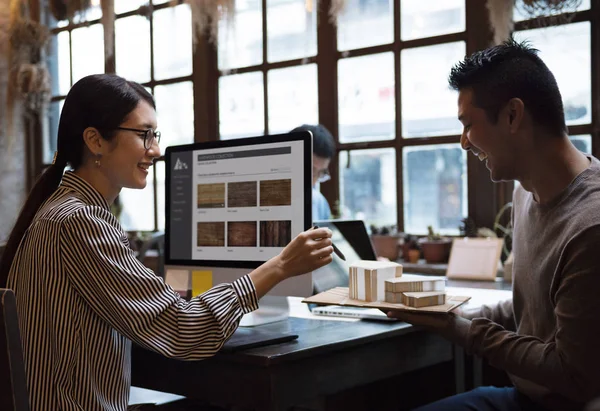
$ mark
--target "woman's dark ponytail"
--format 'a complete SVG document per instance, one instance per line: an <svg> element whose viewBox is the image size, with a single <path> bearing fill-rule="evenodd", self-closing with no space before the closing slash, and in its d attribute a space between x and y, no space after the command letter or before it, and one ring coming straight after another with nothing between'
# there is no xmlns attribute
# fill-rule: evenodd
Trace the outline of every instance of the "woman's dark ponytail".
<svg viewBox="0 0 600 411"><path fill-rule="evenodd" d="M0 260L0 288L6 288L8 276L12 262L17 251L19 245L39 208L50 196L57 188L61 181L65 166L55 163L46 169L43 174L39 177L31 191L19 215L6 244L5 249Z"/></svg>
<svg viewBox="0 0 600 411"><path fill-rule="evenodd" d="M140 85L111 74L100 74L85 77L74 84L67 96L61 113L58 131L57 148L57 155L52 165L41 175L31 191L19 215L0 260L0 288L6 288L9 272L20 243L40 207L54 192L60 184L67 162L75 171L81 166L84 156L83 131L90 126L100 130L106 130L101 134L104 139L109 140L114 137L114 131L136 107L142 99L155 108L154 99L148 91Z"/></svg>

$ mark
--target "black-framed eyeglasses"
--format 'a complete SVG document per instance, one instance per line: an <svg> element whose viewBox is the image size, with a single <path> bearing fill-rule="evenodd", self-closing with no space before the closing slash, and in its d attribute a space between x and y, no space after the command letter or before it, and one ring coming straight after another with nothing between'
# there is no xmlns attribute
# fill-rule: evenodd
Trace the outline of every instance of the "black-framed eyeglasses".
<svg viewBox="0 0 600 411"><path fill-rule="evenodd" d="M119 130L131 131L139 133L143 133L144 144L144 148L147 150L151 148L155 140L158 146L160 142L161 133L159 131L155 131L151 129L140 129L121 127L115 127Z"/></svg>

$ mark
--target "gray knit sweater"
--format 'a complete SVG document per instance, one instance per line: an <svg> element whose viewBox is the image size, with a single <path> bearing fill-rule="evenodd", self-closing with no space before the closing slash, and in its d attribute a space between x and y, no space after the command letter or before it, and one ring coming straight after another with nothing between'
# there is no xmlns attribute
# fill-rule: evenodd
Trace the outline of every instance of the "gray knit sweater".
<svg viewBox="0 0 600 411"><path fill-rule="evenodd" d="M513 204L514 231L513 236L514 268L513 300L502 303L495 307L485 307L476 313L467 314L472 320L469 327L462 326L457 329L468 350L485 358L493 365L507 371L518 390L546 407L557 410L574 410L596 397L600 397L600 161L590 157L590 167L581 173L559 196L549 203L540 205L520 186L515 190Z"/></svg>

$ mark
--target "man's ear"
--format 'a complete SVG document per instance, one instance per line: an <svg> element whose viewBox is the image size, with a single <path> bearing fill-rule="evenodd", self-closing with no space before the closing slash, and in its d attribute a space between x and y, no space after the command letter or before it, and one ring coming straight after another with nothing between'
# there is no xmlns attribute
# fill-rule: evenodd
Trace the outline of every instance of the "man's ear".
<svg viewBox="0 0 600 411"><path fill-rule="evenodd" d="M105 142L100 133L95 127L89 127L84 130L83 135L83 139L85 144L89 150L93 154L91 155L103 154L103 150L104 148Z"/></svg>
<svg viewBox="0 0 600 411"><path fill-rule="evenodd" d="M508 124L511 132L516 132L522 125L525 113L525 109L523 101L519 98L513 98L508 101L507 108Z"/></svg>

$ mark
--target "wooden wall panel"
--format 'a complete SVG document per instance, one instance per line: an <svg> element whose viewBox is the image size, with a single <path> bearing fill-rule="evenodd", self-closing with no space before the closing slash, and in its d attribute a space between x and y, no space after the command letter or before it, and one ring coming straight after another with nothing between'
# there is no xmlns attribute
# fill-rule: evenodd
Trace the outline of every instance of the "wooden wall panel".
<svg viewBox="0 0 600 411"><path fill-rule="evenodd" d="M260 182L260 207L271 206L287 206L291 205L291 179L281 179L279 180L268 180Z"/></svg>
<svg viewBox="0 0 600 411"><path fill-rule="evenodd" d="M257 247L257 221L247 221L239 222L228 222L227 242L229 247Z"/></svg>
<svg viewBox="0 0 600 411"><path fill-rule="evenodd" d="M288 221L260 221L260 247L285 247L291 240L291 221L287 220Z"/></svg>
<svg viewBox="0 0 600 411"><path fill-rule="evenodd" d="M251 181L249 182L238 182L228 183L227 196L228 200L227 205L229 207L257 207L257 181Z"/></svg>
<svg viewBox="0 0 600 411"><path fill-rule="evenodd" d="M199 184L197 187L197 208L225 208L225 183L216 183L214 184Z"/></svg>
<svg viewBox="0 0 600 411"><path fill-rule="evenodd" d="M197 247L225 247L225 222L201 222L197 224Z"/></svg>

